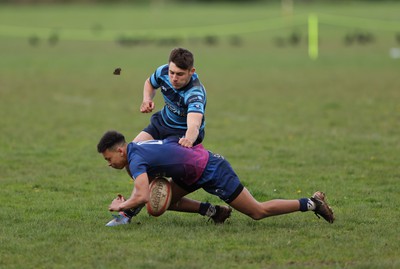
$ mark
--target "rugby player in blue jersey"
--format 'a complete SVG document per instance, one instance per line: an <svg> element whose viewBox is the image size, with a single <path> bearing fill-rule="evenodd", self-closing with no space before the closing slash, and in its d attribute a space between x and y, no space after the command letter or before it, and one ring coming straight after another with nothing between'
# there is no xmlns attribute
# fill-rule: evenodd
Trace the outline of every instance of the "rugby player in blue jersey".
<svg viewBox="0 0 400 269"><path fill-rule="evenodd" d="M290 200L277 199L263 202L258 202L242 184L229 163L221 156L208 151L200 144L190 148L180 146L178 137L171 137L164 140L155 140L126 143L124 136L120 133L115 131L107 131L97 144L97 149L112 168L119 169L128 168L134 180L134 188L130 197L126 199L121 196L113 200L109 207L110 211L122 211L137 207L149 201L149 184L152 178L161 176L172 178L172 198L169 210L186 212L201 213L201 203L190 199L185 203L181 203L185 198L184 196L201 188L210 193L217 196L238 211L256 220L262 219L267 217L301 211L313 211L317 216L321 216L331 224L334 220L333 212L325 200L325 193L318 191L310 198L305 198Z"/></svg>
<svg viewBox="0 0 400 269"><path fill-rule="evenodd" d="M155 72L145 81L143 93L143 101L140 108L141 113L151 113L155 107L153 100L155 96L156 92L159 87L165 102L164 108L152 115L150 124L132 141L136 142L157 139L164 139L170 136L176 136L180 137L179 144L185 147L191 147L202 142L204 135L205 120L204 116L206 105L206 92L195 71L193 54L189 50L181 48L176 48L171 51L168 63L157 68Z"/></svg>

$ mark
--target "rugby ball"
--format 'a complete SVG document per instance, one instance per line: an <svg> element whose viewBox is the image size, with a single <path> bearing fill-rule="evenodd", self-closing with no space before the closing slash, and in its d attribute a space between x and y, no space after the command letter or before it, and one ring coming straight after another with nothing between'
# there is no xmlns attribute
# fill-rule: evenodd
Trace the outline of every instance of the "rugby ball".
<svg viewBox="0 0 400 269"><path fill-rule="evenodd" d="M165 178L161 177L155 179L151 182L149 187L150 193L150 197L148 202L146 205L147 210L149 214L156 217L162 215L168 208L170 206L172 193L171 190L171 183Z"/></svg>

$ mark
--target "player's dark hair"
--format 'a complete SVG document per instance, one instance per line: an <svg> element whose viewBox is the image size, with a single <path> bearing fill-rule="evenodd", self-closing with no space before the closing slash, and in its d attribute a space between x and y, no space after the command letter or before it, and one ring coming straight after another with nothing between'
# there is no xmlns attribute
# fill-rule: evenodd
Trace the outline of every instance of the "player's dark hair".
<svg viewBox="0 0 400 269"><path fill-rule="evenodd" d="M97 146L97 149L98 153L102 153L106 151L108 149L110 149L117 145L125 144L126 142L125 137L120 133L116 131L110 130L112 131L107 131L102 137L99 142Z"/></svg>
<svg viewBox="0 0 400 269"><path fill-rule="evenodd" d="M192 53L188 50L183 48L176 48L171 51L169 59L169 63L172 62L178 67L185 70L188 70L194 67L194 57Z"/></svg>

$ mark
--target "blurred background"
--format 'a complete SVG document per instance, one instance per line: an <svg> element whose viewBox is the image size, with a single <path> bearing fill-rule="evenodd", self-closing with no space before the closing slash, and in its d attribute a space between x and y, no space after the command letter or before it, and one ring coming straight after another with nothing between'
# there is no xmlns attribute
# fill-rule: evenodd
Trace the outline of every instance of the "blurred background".
<svg viewBox="0 0 400 269"><path fill-rule="evenodd" d="M163 268L170 263L170 268L287 268L291 267L358 268L398 268L398 208L400 175L398 171L400 144L400 1L301 0L259 1L176 0L124 1L64 0L58 1L18 0L0 0L0 205L0 246L0 268L114 268L123 261L135 268ZM338 217L337 223L328 227L308 214L298 214L256 223L239 214L233 214L232 224L216 229L201 218L172 213L156 219L140 214L137 219L144 224L116 230L103 230L110 217L107 207L116 193L129 194L133 185L124 172L111 171L96 150L98 139L106 130L115 129L123 132L129 141L149 123L150 114L139 113L144 82L159 66L167 63L170 50L178 45L194 52L196 70L207 91L206 130L205 147L222 154L229 160L242 181L258 200L293 197L310 197L316 189L324 190ZM193 197L200 200L221 203L217 198L199 191ZM164 105L159 93L155 99L157 111ZM113 75L114 68L121 68L121 75ZM157 249L152 242L161 242Z"/></svg>

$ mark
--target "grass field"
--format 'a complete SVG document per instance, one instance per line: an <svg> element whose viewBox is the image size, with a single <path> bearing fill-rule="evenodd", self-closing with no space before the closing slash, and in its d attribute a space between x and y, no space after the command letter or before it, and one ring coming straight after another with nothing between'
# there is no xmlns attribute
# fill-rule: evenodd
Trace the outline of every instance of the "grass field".
<svg viewBox="0 0 400 269"><path fill-rule="evenodd" d="M400 268L399 248L400 158L400 59L389 58L389 50L400 46L395 37L400 32L398 12L400 5L395 3L377 4L315 5L296 5L292 17L281 18L280 5L142 6L0 6L0 15L0 268ZM316 190L325 191L336 215L337 221L331 225L309 213L299 213L256 221L235 212L226 225L216 227L201 216L169 212L158 218L150 217L143 211L130 226L110 228L104 226L111 216L106 207L119 191L128 196L133 185L125 173L109 169L96 150L97 141L107 129L118 129L132 139L148 122L150 117L139 113L144 80L160 65L166 62L169 51L176 45L187 47L195 53L197 70L208 92L206 147L225 156L232 164L242 181L258 200L309 197ZM310 12L320 16L320 57L313 62L307 55L307 16ZM368 32L374 37L371 43L346 45L344 36L356 32ZM115 41L122 36L142 39L146 44L122 46ZM201 190L190 197L214 203L223 203ZM293 32L301 38L298 44L290 43ZM122 67L122 76L112 76L115 67ZM162 99L156 96L157 109L162 108ZM178 45L165 37L179 37ZM182 21L182 14L189 15Z"/></svg>

